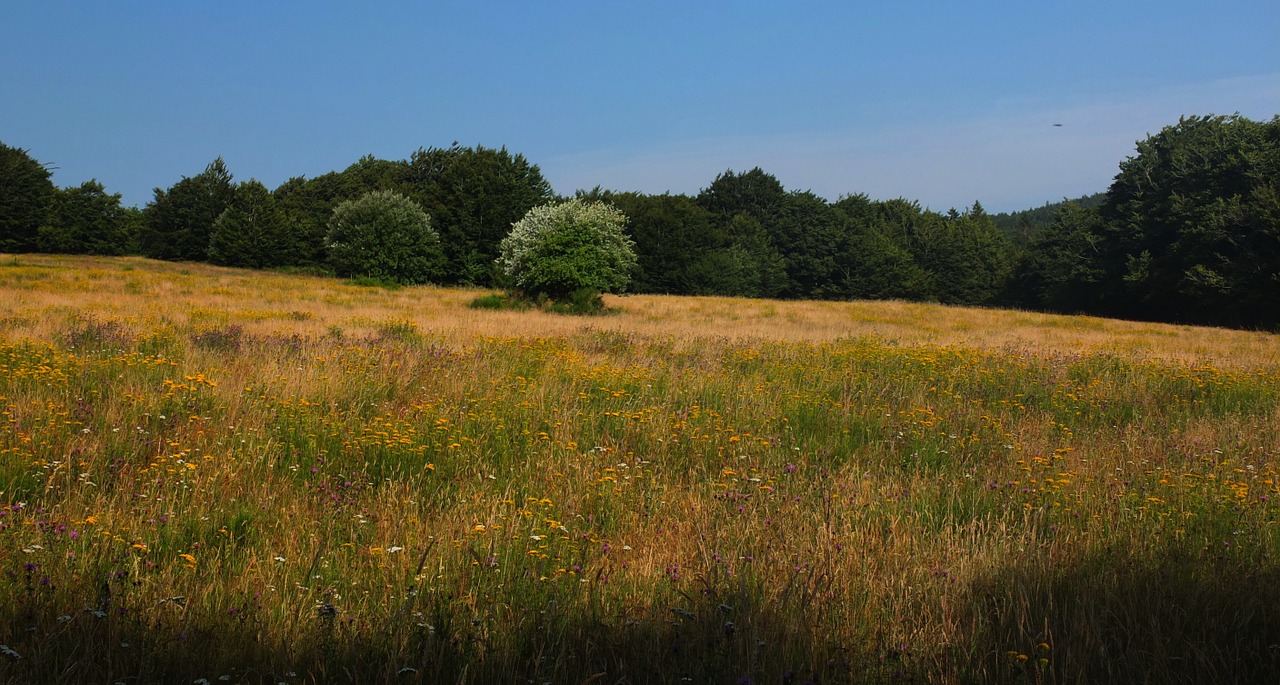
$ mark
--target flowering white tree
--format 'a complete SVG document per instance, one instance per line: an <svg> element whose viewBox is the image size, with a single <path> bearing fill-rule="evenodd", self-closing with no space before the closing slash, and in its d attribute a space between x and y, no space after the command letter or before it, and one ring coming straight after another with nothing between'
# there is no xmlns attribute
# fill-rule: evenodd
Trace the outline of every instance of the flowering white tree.
<svg viewBox="0 0 1280 685"><path fill-rule="evenodd" d="M545 295L554 300L563 299L580 292L600 293L621 292L629 282L637 261L633 241L622 231L627 218L615 208L604 203L574 199L566 202L535 207L513 226L511 231L499 246L500 255L497 261L505 274L512 289L527 296Z"/></svg>

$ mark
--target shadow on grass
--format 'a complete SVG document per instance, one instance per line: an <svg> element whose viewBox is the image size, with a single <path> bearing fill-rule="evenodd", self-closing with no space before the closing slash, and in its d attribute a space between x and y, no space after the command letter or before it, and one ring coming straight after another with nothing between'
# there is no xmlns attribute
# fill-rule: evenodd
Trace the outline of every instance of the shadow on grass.
<svg viewBox="0 0 1280 685"><path fill-rule="evenodd" d="M130 603L129 578L99 580L72 591L42 586L38 574L6 573L22 601L0 608L0 683L384 683L926 683L1280 683L1280 569L1255 559L1218 557L1203 551L1173 551L1152 557L1114 551L1076 560L1041 557L1012 561L957 592L960 609L948 646L879 647L885 626L830 625L815 593L784 594L762 603L760 591L731 581L640 593L655 605L625 611L601 609L593 583L557 586L556 594L483 599L478 588L411 593L376 617L350 615L326 601L265 608L252 595L215 609L185 598ZM885 617L903 631L930 634L912 615Z"/></svg>
<svg viewBox="0 0 1280 685"><path fill-rule="evenodd" d="M1141 558L1117 550L1077 562L1047 561L1042 564L1011 565L972 585L967 625L973 626L970 666L963 667L960 680L978 682L1111 683L1280 683L1280 569L1261 560L1229 559L1203 551L1174 550L1153 558Z"/></svg>
<svg viewBox="0 0 1280 685"><path fill-rule="evenodd" d="M537 609L492 606L477 614L468 595L424 597L411 600L375 626L348 617L327 602L301 611L295 619L257 615L252 606L241 606L213 615L187 607L185 600L174 598L138 620L130 607L103 604L67 615L34 603L0 610L0 639L11 658L0 657L0 683L383 683L632 683L803 683L850 682L858 669L837 651L817 644L811 633L757 607L708 592L699 597L678 596L678 606L666 606L627 618L594 619L590 605L561 610L554 601ZM272 623L289 626L294 639L284 642L273 638L266 626Z"/></svg>

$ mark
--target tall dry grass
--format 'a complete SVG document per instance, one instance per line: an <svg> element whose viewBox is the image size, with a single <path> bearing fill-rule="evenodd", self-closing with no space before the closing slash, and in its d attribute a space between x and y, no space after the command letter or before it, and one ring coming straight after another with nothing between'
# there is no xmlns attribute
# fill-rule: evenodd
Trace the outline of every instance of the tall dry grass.
<svg viewBox="0 0 1280 685"><path fill-rule="evenodd" d="M872 336L889 344L955 346L1016 352L1100 353L1247 368L1280 363L1280 349L1273 334L1256 332L900 302L782 302L736 298L633 295L606 298L617 315L582 319L535 311L484 311L465 308L477 291L420 287L393 290L356 286L336 280L231 269L192 263L175 264L142 259L24 255L0 257L10 265L0 270L0 282L9 296L0 305L0 315L10 336L44 338L53 334L48 311L75 312L98 317L136 320L144 324L236 322L251 333L321 335L336 329L358 336L372 335L381 323L391 319L415 322L424 332L449 340L468 340L478 336L545 336L597 331L694 341L710 338L816 342Z"/></svg>
<svg viewBox="0 0 1280 685"><path fill-rule="evenodd" d="M468 290L361 288L330 280L145 261L23 256L0 259L0 599L0 678L8 682L1156 682L1271 682L1280 672L1276 515L1280 366L1275 335L897 303L797 303L638 296L610 299L618 314L592 318L470 310Z"/></svg>

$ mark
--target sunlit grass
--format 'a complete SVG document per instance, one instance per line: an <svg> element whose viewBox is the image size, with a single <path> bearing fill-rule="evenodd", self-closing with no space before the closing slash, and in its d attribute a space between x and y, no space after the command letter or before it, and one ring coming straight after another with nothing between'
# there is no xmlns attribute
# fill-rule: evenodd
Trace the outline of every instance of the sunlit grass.
<svg viewBox="0 0 1280 685"><path fill-rule="evenodd" d="M19 657L0 660L0 680L114 682L518 681L687 682L895 682L1265 682L1280 673L1276 514L1280 447L1280 341L1273 335L898 303L787 303L708 298L614 297L618 315L583 320L539 311L473 310L474 292L425 288L386 290L321 279L152 262L22 256L0 267L0 600L0 642Z"/></svg>

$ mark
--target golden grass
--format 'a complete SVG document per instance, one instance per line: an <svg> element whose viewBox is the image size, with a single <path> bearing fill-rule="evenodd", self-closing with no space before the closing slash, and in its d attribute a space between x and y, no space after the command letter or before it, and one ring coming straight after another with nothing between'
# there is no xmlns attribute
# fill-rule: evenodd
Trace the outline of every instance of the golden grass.
<svg viewBox="0 0 1280 685"><path fill-rule="evenodd" d="M392 290L351 285L339 280L266 273L194 263L169 263L143 259L25 255L18 257L0 255L0 259L22 265L0 267L0 282L9 295L0 304L0 316L11 337L47 338L56 322L44 314L52 310L76 311L90 316L198 323L238 323L254 334L297 333L317 336L336 326L356 336L373 334L381 323L392 320L412 321L424 332L452 341L484 336L567 336L589 330L683 340L708 338L816 342L871 336L892 344L952 346L1039 353L1108 353L1133 358L1196 362L1234 368L1273 365L1280 362L1280 338L1271 333L903 302L778 302L737 298L634 295L606 297L616 315L583 319L540 312L470 310L464 306L482 292L458 288L414 287Z"/></svg>
<svg viewBox="0 0 1280 685"><path fill-rule="evenodd" d="M1280 349L1276 335L893 302L839 303L635 296L608 299L616 314L589 318L467 308L476 291L431 288L373 289L330 280L150 260L0 256L0 508L0 643L23 658L0 662L0 680L27 682L357 681L836 682L1249 682L1280 675L1279 575Z"/></svg>

